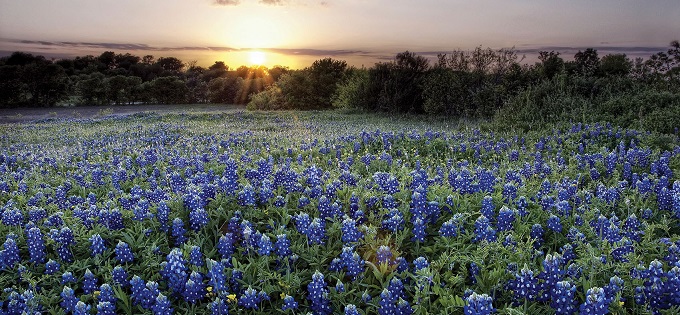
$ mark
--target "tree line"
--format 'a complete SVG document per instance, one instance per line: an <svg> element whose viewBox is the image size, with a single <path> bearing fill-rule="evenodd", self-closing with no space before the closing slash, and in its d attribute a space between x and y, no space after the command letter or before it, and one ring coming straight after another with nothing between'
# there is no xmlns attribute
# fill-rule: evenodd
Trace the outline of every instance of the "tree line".
<svg viewBox="0 0 680 315"><path fill-rule="evenodd" d="M287 67L276 66L271 69L262 66L256 67L242 66L232 70L221 60L206 68L197 66L195 62L186 63L175 57L136 56L128 53L122 55L107 51L98 56L91 55L53 61L44 57L22 52L16 52L6 57L0 58L0 106L5 107L27 106L46 107L65 104L82 106L97 105L208 103L247 104L249 95L262 91L274 82L283 74L289 71Z"/></svg>
<svg viewBox="0 0 680 315"><path fill-rule="evenodd" d="M624 54L610 54L600 57L596 49L590 48L578 52L569 60L565 60L558 51L540 51L537 63L529 64L513 49L495 49L478 47L470 51L460 50L438 55L436 62L408 51L397 54L393 60L365 68L349 67L345 61L328 58L318 60L305 69L293 70L279 66L271 68L242 66L233 70L219 60L207 69L172 57L138 56L105 52L99 56L88 56L51 61L39 56L18 52L0 59L0 106L53 106L59 104L90 105L119 104L231 103L244 104L251 110L309 110L347 108L390 113L406 113L493 120L505 125L528 129L540 124L564 121L607 121L623 126L630 126L670 133L676 132L680 122L680 44L673 40L667 50L642 58L632 60Z"/></svg>

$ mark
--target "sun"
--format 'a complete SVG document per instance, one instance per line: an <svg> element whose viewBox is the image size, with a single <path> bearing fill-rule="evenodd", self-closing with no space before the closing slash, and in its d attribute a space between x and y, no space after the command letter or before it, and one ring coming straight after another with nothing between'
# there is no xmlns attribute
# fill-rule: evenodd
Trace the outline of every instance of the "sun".
<svg viewBox="0 0 680 315"><path fill-rule="evenodd" d="M263 65L266 60L266 56L264 52L260 51L253 51L249 52L249 60L251 64L256 65Z"/></svg>

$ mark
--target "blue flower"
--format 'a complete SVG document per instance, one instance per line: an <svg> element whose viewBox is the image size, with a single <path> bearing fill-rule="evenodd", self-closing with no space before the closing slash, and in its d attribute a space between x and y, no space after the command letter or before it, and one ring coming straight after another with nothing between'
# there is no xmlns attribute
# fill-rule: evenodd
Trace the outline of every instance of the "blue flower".
<svg viewBox="0 0 680 315"><path fill-rule="evenodd" d="M363 238L363 233L359 231L356 225L356 221L348 217L342 222L342 229L341 227L342 235L341 239L343 243L347 244L348 243L358 242L359 240Z"/></svg>
<svg viewBox="0 0 680 315"><path fill-rule="evenodd" d="M26 241L30 258L30 262L35 263L42 263L46 260L45 247L45 242L42 234L39 228L35 227L28 228L27 224Z"/></svg>
<svg viewBox="0 0 680 315"><path fill-rule="evenodd" d="M82 288L85 293L86 294L90 294L94 292L94 291L98 289L97 282L97 280L93 273L88 269L86 269L84 276Z"/></svg>
<svg viewBox="0 0 680 315"><path fill-rule="evenodd" d="M576 286L572 285L569 281L561 281L556 283L552 294L552 298L550 303L551 307L556 311L556 315L569 315L573 314L576 310L576 300L575 296L576 290Z"/></svg>
<svg viewBox="0 0 680 315"><path fill-rule="evenodd" d="M498 220L497 225L499 231L508 231L512 229L513 227L513 223L515 220L515 212L504 205L500 210L498 215L497 222Z"/></svg>
<svg viewBox="0 0 680 315"><path fill-rule="evenodd" d="M206 294L205 284L203 282L203 278L201 274L195 271L193 271L188 279L185 284L185 290L183 294L184 299L190 303L194 304L202 299Z"/></svg>
<svg viewBox="0 0 680 315"><path fill-rule="evenodd" d="M283 301L284 303L281 309L284 311L289 310L295 310L298 308L298 304L292 296L286 294L284 297Z"/></svg>
<svg viewBox="0 0 680 315"><path fill-rule="evenodd" d="M349 304L345 306L344 313L346 315L359 315L359 313L356 306L352 304Z"/></svg>
<svg viewBox="0 0 680 315"><path fill-rule="evenodd" d="M425 227L426 229L425 223L422 219L418 218L416 218L413 224L413 232L414 236L411 239L412 241L421 243L425 241L426 234Z"/></svg>
<svg viewBox="0 0 680 315"><path fill-rule="evenodd" d="M272 243L268 235L262 234L258 242L258 249L257 251L259 255L268 256L269 256L271 252L273 249Z"/></svg>
<svg viewBox="0 0 680 315"><path fill-rule="evenodd" d="M167 297L160 293L159 293L157 297L154 305L152 308L154 315L172 315L174 312L173 307L172 309L171 304Z"/></svg>
<svg viewBox="0 0 680 315"><path fill-rule="evenodd" d="M115 249L116 257L118 261L118 262L123 263L131 262L135 259L134 258L133 254L128 244L122 241L119 241Z"/></svg>
<svg viewBox="0 0 680 315"><path fill-rule="evenodd" d="M174 238L174 242L176 246L179 246L183 244L187 241L187 237L185 236L186 230L184 227L184 222L179 218L175 218L173 221L171 233L173 238Z"/></svg>
<svg viewBox="0 0 680 315"><path fill-rule="evenodd" d="M122 266L118 265L112 270L112 278L115 284L117 284L123 288L127 287L129 283L127 279L128 278L128 274L124 268Z"/></svg>
<svg viewBox="0 0 680 315"><path fill-rule="evenodd" d="M218 241L217 247L218 251L223 259L231 259L231 257L235 251L235 247L234 245L236 241L232 233L227 233L221 236Z"/></svg>
<svg viewBox="0 0 680 315"><path fill-rule="evenodd" d="M483 241L492 242L496 240L496 231L490 224L489 220L486 216L482 215L475 222L475 237L473 240L475 243Z"/></svg>
<svg viewBox="0 0 680 315"><path fill-rule="evenodd" d="M492 314L495 310L492 304L492 298L486 294L478 294L474 292L466 298L466 304L464 307L464 315L487 315Z"/></svg>
<svg viewBox="0 0 680 315"><path fill-rule="evenodd" d="M289 239L288 239L286 234L279 234L281 235L277 235L277 240L274 245L275 251L276 254L280 257L286 257L292 255L292 251L290 250L290 246L291 244Z"/></svg>
<svg viewBox="0 0 680 315"><path fill-rule="evenodd" d="M258 303L260 302L260 298L256 290L252 289L253 288L249 287L240 298L238 301L238 305L245 308L246 309L258 309Z"/></svg>
<svg viewBox="0 0 680 315"><path fill-rule="evenodd" d="M74 290L67 286L64 286L60 296L62 299L61 303L60 301L60 306L67 312L73 312L75 309L75 307L79 300L74 294Z"/></svg>
<svg viewBox="0 0 680 315"><path fill-rule="evenodd" d="M199 267L204 265L204 260L203 255L199 246L193 246L191 248L189 262L192 265Z"/></svg>
<svg viewBox="0 0 680 315"><path fill-rule="evenodd" d="M54 274L59 271L60 267L60 264L57 262L51 259L46 263L45 268L45 274L50 275Z"/></svg>
<svg viewBox="0 0 680 315"><path fill-rule="evenodd" d="M429 267L429 263L426 258L421 256L421 257L416 258L413 262L414 266L414 270L416 271Z"/></svg>
<svg viewBox="0 0 680 315"><path fill-rule="evenodd" d="M168 282L168 288L174 293L178 295L184 293L184 286L187 280L188 276L188 269L186 265L186 261L183 256L179 248L175 248L166 256L167 263L163 269L164 276Z"/></svg>
<svg viewBox="0 0 680 315"><path fill-rule="evenodd" d="M604 315L608 313L609 304L604 292L604 289L598 287L594 287L587 290L585 301L584 303L580 305L579 314L586 315Z"/></svg>
<svg viewBox="0 0 680 315"><path fill-rule="evenodd" d="M325 315L333 313L330 305L329 292L323 275L318 270L312 275L312 280L307 286L308 295L307 298L311 304L310 309L317 314Z"/></svg>

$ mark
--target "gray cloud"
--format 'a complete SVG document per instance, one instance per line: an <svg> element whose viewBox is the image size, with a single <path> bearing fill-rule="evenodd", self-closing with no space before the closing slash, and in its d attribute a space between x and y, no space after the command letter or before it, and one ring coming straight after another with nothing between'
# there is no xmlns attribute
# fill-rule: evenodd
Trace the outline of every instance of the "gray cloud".
<svg viewBox="0 0 680 315"><path fill-rule="evenodd" d="M213 4L215 5L226 6L232 6L239 5L241 1L239 0L213 0Z"/></svg>
<svg viewBox="0 0 680 315"><path fill-rule="evenodd" d="M286 55L297 56L340 56L370 54L367 52L356 50L299 48L300 49L284 48L237 48L222 46L181 46L175 47L151 46L146 44L130 43L83 42L57 41L23 40L7 39L0 38L0 42L5 42L39 47L41 50L65 48L76 49L80 48L85 49L96 49L120 51L157 51L161 52L165 51L169 52L176 51L209 51L228 52L257 50Z"/></svg>
<svg viewBox="0 0 680 315"><path fill-rule="evenodd" d="M258 3L264 5L276 6L293 5L301 5L305 6L312 5L317 5L323 7L327 7L330 5L329 1L322 1L314 0L316 1L308 0L257 0ZM243 2L240 0L212 0L213 5L222 6L236 6L241 4Z"/></svg>
<svg viewBox="0 0 680 315"><path fill-rule="evenodd" d="M259 0L259 3L269 5L282 5L287 4L288 1L282 0Z"/></svg>

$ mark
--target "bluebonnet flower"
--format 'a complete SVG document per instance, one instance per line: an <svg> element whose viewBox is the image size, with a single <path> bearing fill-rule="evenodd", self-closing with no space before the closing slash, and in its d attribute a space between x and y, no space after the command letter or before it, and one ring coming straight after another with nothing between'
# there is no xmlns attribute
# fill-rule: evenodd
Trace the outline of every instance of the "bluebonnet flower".
<svg viewBox="0 0 680 315"><path fill-rule="evenodd" d="M258 309L258 308L257 304L260 303L260 297L254 289L250 287L249 286L238 301L238 305L241 306L246 309Z"/></svg>
<svg viewBox="0 0 680 315"><path fill-rule="evenodd" d="M241 285L239 281L243 281L243 271L236 269L232 269L232 274L230 279L229 280L231 287L234 292L241 292Z"/></svg>
<svg viewBox="0 0 680 315"><path fill-rule="evenodd" d="M184 227L184 223L181 218L176 218L173 220L172 229L172 237L174 238L174 242L176 246L179 246L183 244L187 241L187 237L185 236L186 230Z"/></svg>
<svg viewBox="0 0 680 315"><path fill-rule="evenodd" d="M518 215L519 213L520 217L525 217L527 214L528 216L527 206L528 208L528 202L525 196L520 196L515 203L517 207Z"/></svg>
<svg viewBox="0 0 680 315"><path fill-rule="evenodd" d="M560 233L562 230L562 225L560 221L560 218L554 215L551 215L548 220L547 223L547 227L551 230L555 232Z"/></svg>
<svg viewBox="0 0 680 315"><path fill-rule="evenodd" d="M156 215L157 219L160 224L160 230L164 232L166 234L169 229L169 218L170 210L165 201L160 201L157 206L157 210Z"/></svg>
<svg viewBox="0 0 680 315"><path fill-rule="evenodd" d="M46 263L45 268L45 274L50 275L54 274L59 271L60 267L60 264L57 262L51 259Z"/></svg>
<svg viewBox="0 0 680 315"><path fill-rule="evenodd" d="M195 271L193 271L188 279L185 284L185 290L183 294L184 299L188 302L193 304L201 300L205 296L206 292L205 285L203 282L203 278L201 274Z"/></svg>
<svg viewBox="0 0 680 315"><path fill-rule="evenodd" d="M12 233L7 235L6 240L3 245L4 250L0 251L0 269L7 267L11 268L17 263L21 261L18 247L15 240L16 236Z"/></svg>
<svg viewBox="0 0 680 315"><path fill-rule="evenodd" d="M576 286L572 285L569 281L561 281L556 283L552 294L552 298L550 303L551 307L555 310L556 315L572 315L576 310L576 301L575 296L576 290Z"/></svg>
<svg viewBox="0 0 680 315"><path fill-rule="evenodd" d="M500 210L498 216L497 221L497 226L499 231L508 231L512 229L513 227L513 223L515 219L515 212L504 205Z"/></svg>
<svg viewBox="0 0 680 315"><path fill-rule="evenodd" d="M482 201L481 210L480 209L481 214L487 218L494 218L495 216L495 208L493 202L493 200L491 196L485 196Z"/></svg>
<svg viewBox="0 0 680 315"><path fill-rule="evenodd" d="M395 259L395 263L397 266L396 270L398 274L399 273L402 273L408 270L409 270L409 264L407 260L403 257L398 257L396 258Z"/></svg>
<svg viewBox="0 0 680 315"><path fill-rule="evenodd" d="M604 289L598 287L594 287L587 290L585 301L579 308L579 314L588 315L604 315L608 313L608 300L605 295Z"/></svg>
<svg viewBox="0 0 680 315"><path fill-rule="evenodd" d="M209 221L208 215L205 209L201 207L197 208L192 208L189 213L189 218L190 228L195 231L199 231L203 227L207 225Z"/></svg>
<svg viewBox="0 0 680 315"><path fill-rule="evenodd" d="M308 244L324 244L325 234L326 233L325 228L325 223L322 219L318 218L314 218L308 228L307 232Z"/></svg>
<svg viewBox="0 0 680 315"><path fill-rule="evenodd" d="M283 299L284 304L283 304L281 309L284 311L289 310L295 310L298 308L298 304L292 296L286 294Z"/></svg>
<svg viewBox="0 0 680 315"><path fill-rule="evenodd" d="M235 247L234 245L236 241L232 233L227 233L221 236L218 241L217 247L218 251L223 259L231 259L231 257L235 251Z"/></svg>
<svg viewBox="0 0 680 315"><path fill-rule="evenodd" d="M74 277L72 273L67 271L62 274L62 277L61 284L76 283L77 281L75 277Z"/></svg>
<svg viewBox="0 0 680 315"><path fill-rule="evenodd" d="M257 251L259 255L268 256L269 256L271 252L273 249L272 243L268 235L262 234L258 242L258 249Z"/></svg>
<svg viewBox="0 0 680 315"><path fill-rule="evenodd" d="M335 288L337 293L345 292L345 288L344 283L342 283L339 279L336 284Z"/></svg>
<svg viewBox="0 0 680 315"><path fill-rule="evenodd" d="M392 257L392 253L390 248L386 245L381 245L376 251L376 258L378 263L381 264L385 263L389 263Z"/></svg>
<svg viewBox="0 0 680 315"><path fill-rule="evenodd" d="M124 268L122 266L118 265L112 270L112 278L115 284L117 284L123 288L127 287L129 283L127 279L128 278L128 274Z"/></svg>
<svg viewBox="0 0 680 315"><path fill-rule="evenodd" d="M208 305L208 306L211 311L211 315L228 315L228 304L220 298L218 297L212 302Z"/></svg>
<svg viewBox="0 0 680 315"><path fill-rule="evenodd" d="M84 276L82 288L85 293L86 294L90 294L94 292L98 288L97 284L97 280L93 273L88 269L86 269Z"/></svg>
<svg viewBox="0 0 680 315"><path fill-rule="evenodd" d="M363 238L363 233L359 231L356 225L356 221L348 217L343 220L342 225L341 232L342 230L342 235L341 239L343 243L347 244L348 243L357 242Z"/></svg>
<svg viewBox="0 0 680 315"><path fill-rule="evenodd" d="M551 298L551 293L553 289L557 282L562 281L566 271L563 269L565 262L563 258L560 254L556 253L552 255L548 254L542 263L544 270L539 274L539 278L544 281L543 286L544 291L539 300L545 301Z"/></svg>
<svg viewBox="0 0 680 315"><path fill-rule="evenodd" d="M395 315L409 315L413 314L413 309L409 303L409 302L402 298L400 298L397 302L395 313Z"/></svg>
<svg viewBox="0 0 680 315"><path fill-rule="evenodd" d="M515 274L515 278L509 281L508 285L508 289L512 290L514 294L515 304L519 305L523 302L519 299L524 299L530 301L534 301L538 296L539 291L539 287L538 278L534 276L533 271L529 269L525 266L520 272Z"/></svg>
<svg viewBox="0 0 680 315"><path fill-rule="evenodd" d="M478 294L474 292L466 298L466 304L464 307L464 315L487 315L492 314L495 310L492 304L492 298L486 294Z"/></svg>
<svg viewBox="0 0 680 315"><path fill-rule="evenodd" d="M368 293L366 289L362 294L361 298L363 303L369 303L372 299L371 295L369 294Z"/></svg>
<svg viewBox="0 0 680 315"><path fill-rule="evenodd" d="M414 270L416 271L429 267L429 263L425 257L420 256L413 261L414 266Z"/></svg>
<svg viewBox="0 0 680 315"><path fill-rule="evenodd" d="M543 226L537 223L532 226L532 228L530 234L531 239L535 242L533 244L535 249L537 249L541 247L543 243L543 239L544 231Z"/></svg>
<svg viewBox="0 0 680 315"><path fill-rule="evenodd" d="M250 185L249 184L244 187L243 188L238 194L239 205L244 206L255 206L255 193L254 188Z"/></svg>
<svg viewBox="0 0 680 315"><path fill-rule="evenodd" d="M405 222L402 213L398 209L394 208L387 214L386 214L384 219L381 223L383 229L390 231L394 233L401 231L404 227Z"/></svg>
<svg viewBox="0 0 680 315"><path fill-rule="evenodd" d="M420 218L416 218L413 224L413 232L414 236L411 239L412 241L421 243L425 241L426 233L425 228L425 222Z"/></svg>
<svg viewBox="0 0 680 315"><path fill-rule="evenodd" d="M204 260L203 255L201 251L201 247L193 245L191 248L190 254L189 263L195 266L199 267L204 265Z"/></svg>
<svg viewBox="0 0 680 315"><path fill-rule="evenodd" d="M28 228L27 225L26 240L30 258L30 262L35 263L42 263L46 260L45 247L45 242L42 234L39 228L35 227Z"/></svg>
<svg viewBox="0 0 680 315"><path fill-rule="evenodd" d="M488 218L482 215L475 221L475 237L473 240L475 243L483 241L492 242L496 240L496 231L491 226Z"/></svg>
<svg viewBox="0 0 680 315"><path fill-rule="evenodd" d="M511 203L517 196L517 187L510 182L509 182L505 184L504 185L502 193L502 194L504 198L504 202L509 203Z"/></svg>
<svg viewBox="0 0 680 315"><path fill-rule="evenodd" d="M340 260L341 266L345 268L346 274L354 280L358 278L362 274L364 270L365 261L360 257L358 253L354 252L352 247L345 246L340 256Z"/></svg>
<svg viewBox="0 0 680 315"><path fill-rule="evenodd" d="M113 304L113 309L115 312L115 304L117 300L114 293L113 289L109 284L105 283L100 286L99 290L100 292L98 298L97 298L99 302L108 302L112 304Z"/></svg>
<svg viewBox="0 0 680 315"><path fill-rule="evenodd" d="M477 277L480 273L481 272L480 268L475 262L471 262L468 269L468 277L470 281L472 284L476 284L477 282Z"/></svg>
<svg viewBox="0 0 680 315"><path fill-rule="evenodd" d="M91 306L88 305L81 301L78 301L75 306L73 313L73 315L89 315L91 307Z"/></svg>
<svg viewBox="0 0 680 315"><path fill-rule="evenodd" d="M277 240L274 245L275 253L280 257L286 257L292 255L292 252L290 248L291 243L286 234L279 234L281 235L277 235Z"/></svg>
<svg viewBox="0 0 680 315"><path fill-rule="evenodd" d="M379 301L379 305L378 314L383 315L391 315L395 314L396 310L396 304L397 300L389 290L386 288L380 293L381 300Z"/></svg>
<svg viewBox="0 0 680 315"><path fill-rule="evenodd" d="M462 218L462 214L455 214L452 218L442 224L439 231L440 236L445 237L454 237L458 236L459 232L464 233L463 226L461 223Z"/></svg>
<svg viewBox="0 0 680 315"><path fill-rule="evenodd" d="M329 292L323 275L318 270L312 275L312 280L307 286L308 295L307 298L311 303L310 309L317 314L325 315L333 313L330 304L330 300L328 296Z"/></svg>
<svg viewBox="0 0 680 315"><path fill-rule="evenodd" d="M164 276L168 282L168 288L175 294L182 294L184 291L184 286L186 282L188 275L188 269L186 265L186 261L183 256L179 248L175 248L166 256L167 262L164 269L163 268Z"/></svg>
<svg viewBox="0 0 680 315"><path fill-rule="evenodd" d="M227 278L224 272L224 263L212 260L209 260L208 265L209 270L208 275L210 279L208 285L213 287L213 291L219 294L228 291L228 286L226 282Z"/></svg>
<svg viewBox="0 0 680 315"><path fill-rule="evenodd" d="M116 315L116 305L111 303L112 302L101 302L97 303L97 314L106 315Z"/></svg>
<svg viewBox="0 0 680 315"><path fill-rule="evenodd" d="M344 313L346 315L359 315L359 313L356 306L352 304L349 304L345 306Z"/></svg>
<svg viewBox="0 0 680 315"><path fill-rule="evenodd" d="M115 249L116 257L119 263L124 263L131 262L134 260L134 256L128 244L122 241L119 241Z"/></svg>
<svg viewBox="0 0 680 315"><path fill-rule="evenodd" d="M67 286L64 286L62 291L60 294L60 298L61 296L62 300L59 305L67 312L73 312L75 309L75 307L79 300L74 294L74 290Z"/></svg>
<svg viewBox="0 0 680 315"><path fill-rule="evenodd" d="M167 297L160 293L159 293L157 297L154 305L152 308L154 315L172 315L174 312L173 307L172 309L171 304Z"/></svg>

